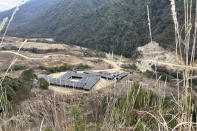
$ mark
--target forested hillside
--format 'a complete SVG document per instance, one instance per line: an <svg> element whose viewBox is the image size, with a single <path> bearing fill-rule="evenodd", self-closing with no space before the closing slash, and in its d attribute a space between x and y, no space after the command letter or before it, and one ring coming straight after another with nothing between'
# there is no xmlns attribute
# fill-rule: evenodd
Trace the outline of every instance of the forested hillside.
<svg viewBox="0 0 197 131"><path fill-rule="evenodd" d="M132 51L137 47L145 44L150 41L148 26L147 17L147 2L143 0L115 0L117 1L112 1L93 12L84 16L78 20L73 22L72 26L62 28L62 30L58 31L56 37L58 41L80 45L97 49L101 49L105 51L114 51L115 53L122 54L129 57L132 55ZM163 46L167 46L173 42L174 37L173 26L173 22L170 13L170 2L165 0L152 0L150 4L151 19L153 34L153 39L157 41L163 45Z"/></svg>
<svg viewBox="0 0 197 131"><path fill-rule="evenodd" d="M20 11L17 14L9 30L8 34L13 36L28 37L54 37L59 42L63 42L69 44L73 44L87 47L108 52L113 51L118 54L121 54L128 57L132 56L132 52L139 46L143 45L150 41L147 18L147 4L149 4L153 38L157 42L164 47L173 48L174 42L174 29L170 7L170 1L166 0L151 0L148 2L145 0L32 0L21 7ZM0 19L11 14L11 10L0 13ZM182 5L178 3L182 0L177 0L178 6L178 10L181 10Z"/></svg>

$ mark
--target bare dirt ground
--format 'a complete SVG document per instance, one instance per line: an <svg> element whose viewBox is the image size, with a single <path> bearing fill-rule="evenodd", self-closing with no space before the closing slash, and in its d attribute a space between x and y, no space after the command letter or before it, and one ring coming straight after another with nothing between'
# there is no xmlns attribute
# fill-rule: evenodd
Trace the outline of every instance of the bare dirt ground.
<svg viewBox="0 0 197 131"><path fill-rule="evenodd" d="M176 57L176 52L172 52L163 48L159 46L159 44L153 41L152 43L149 43L144 46L138 48L137 50L141 53L142 57L138 58L138 62L139 61L137 64L138 66L142 71L151 70L151 66L154 64L162 66L165 66L170 69L176 69L182 67L180 68L185 68L183 61L182 61L179 59L178 61Z"/></svg>
<svg viewBox="0 0 197 131"><path fill-rule="evenodd" d="M33 53L29 51L23 51L21 50L18 54L16 50L0 50L0 70L5 70L10 64L16 55L18 59L17 58L15 65L21 65L26 66L29 68L35 68L42 65L45 66L57 66L61 65L65 63L73 65L77 65L81 63L89 65L93 69L104 69L111 68L108 66L110 65L105 62L96 57L95 58L95 53L93 51L89 51L92 56L93 57L85 57L83 52L80 47L75 46L71 46L63 44L54 44L42 43L30 42L26 42L23 47L23 49L32 48L36 48L42 50L55 49L59 49L56 51L52 52L43 54ZM8 37L2 46L3 47L9 45L20 47L23 39L14 37L15 38L9 37ZM8 74L10 75L14 74L14 76L18 75L20 72L17 73L15 72ZM84 47L83 50L87 50ZM2 72L0 74L1 75L4 73Z"/></svg>
<svg viewBox="0 0 197 131"><path fill-rule="evenodd" d="M82 63L88 65L93 69L102 69L109 68L109 65L107 64L103 61L97 58L86 58L82 56L80 57L72 55L67 55L63 52L57 52L46 54L35 54L27 52L21 51L19 56L18 54L17 57L18 58L15 64L16 65L21 65L26 66L29 68L35 68L42 65L45 66L58 66L63 64L64 63L70 64L73 65L77 65ZM15 54L13 53L14 51L4 52L6 51L0 51L0 69L7 69L7 68L11 63L14 58ZM21 56L22 54L22 58Z"/></svg>

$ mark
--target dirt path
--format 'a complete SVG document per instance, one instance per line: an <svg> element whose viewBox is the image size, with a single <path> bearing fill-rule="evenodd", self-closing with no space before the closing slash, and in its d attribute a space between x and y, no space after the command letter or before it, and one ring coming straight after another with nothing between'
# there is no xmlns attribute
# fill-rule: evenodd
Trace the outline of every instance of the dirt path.
<svg viewBox="0 0 197 131"><path fill-rule="evenodd" d="M108 69L98 70L92 70L97 72L102 71L106 71L112 73L116 72L121 70L120 66L114 61L109 59L104 58L103 60L102 58L103 61L112 66L112 69Z"/></svg>
<svg viewBox="0 0 197 131"><path fill-rule="evenodd" d="M121 69L117 62L113 60L105 58L101 59L107 64L111 65L112 68L110 69L92 70L95 72L106 71L110 73L119 72L121 71ZM53 56L67 56L68 58L68 55L60 54L49 55L37 57L38 58L32 57L31 57L12 51L0 51L0 53L8 53L13 54L26 59L29 60L41 60L46 59ZM54 86L50 86L49 89L55 91L57 93L62 93L67 95L71 95L77 92L80 92L72 89L66 88L62 88ZM94 90L97 90L108 86L112 84L114 82L112 81L102 80L95 86ZM66 73L67 72L61 72L53 74L52 73L52 77L56 78ZM90 59L90 60L94 59L98 59L96 58L87 58L87 60ZM84 91L83 91L79 91L81 92L88 93Z"/></svg>
<svg viewBox="0 0 197 131"><path fill-rule="evenodd" d="M46 59L53 56L70 56L68 55L60 54L48 55L38 58L32 58L19 53L11 51L0 51L0 53L8 53L16 55L29 60L37 60Z"/></svg>
<svg viewBox="0 0 197 131"><path fill-rule="evenodd" d="M70 55L58 54L48 55L40 57L30 57L13 51L0 51L0 53L8 53L13 54L26 59L29 60L39 60L46 59L53 56L64 56L68 57ZM121 69L117 62L114 61L110 59L103 58L102 60L106 63L112 66L112 69L108 69L94 70L93 71L97 72L102 71L106 71L112 73L116 72L121 70ZM54 75L59 75L65 72L61 72L57 74Z"/></svg>
<svg viewBox="0 0 197 131"><path fill-rule="evenodd" d="M118 67L118 64L112 60L106 59L105 58L101 60L105 61L108 65L109 63L112 67L112 69L108 69L98 70L91 70L95 72L106 71L110 73L113 73L118 71L118 73L121 69L119 65ZM55 78L59 77L67 72L59 72L57 73L52 74L52 77ZM79 73L83 73L83 71L79 71Z"/></svg>
<svg viewBox="0 0 197 131"><path fill-rule="evenodd" d="M37 60L46 59L53 56L70 56L68 55L61 54L47 55L39 58L35 58L29 57L19 53L11 51L0 51L0 53L10 53L21 57L29 60ZM120 66L118 66L118 64L112 60L106 59L102 59L103 61L109 64L114 68L111 69L97 70L94 71L107 71L112 72L121 70Z"/></svg>
<svg viewBox="0 0 197 131"><path fill-rule="evenodd" d="M175 64L171 63L163 62L152 60L140 60L143 62L147 62L161 65L169 66L183 69L187 68L192 69L197 69L197 67L195 66L188 66L179 64Z"/></svg>

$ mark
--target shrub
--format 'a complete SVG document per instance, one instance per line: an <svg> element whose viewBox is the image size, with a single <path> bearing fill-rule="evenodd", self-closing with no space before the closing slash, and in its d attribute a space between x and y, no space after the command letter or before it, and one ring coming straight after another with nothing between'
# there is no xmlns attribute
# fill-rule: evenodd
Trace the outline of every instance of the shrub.
<svg viewBox="0 0 197 131"><path fill-rule="evenodd" d="M13 104L16 100L16 93L10 86L6 85L7 86L3 86L3 90L0 90L0 93L2 95L1 97L0 100L1 98L0 102L1 101L0 111L1 110L1 106L6 107L9 105L6 105L7 103L11 104L8 106L12 106L11 105L12 102ZM6 92L6 96L5 98L5 95L3 95L2 94L3 94L2 91L5 92Z"/></svg>
<svg viewBox="0 0 197 131"><path fill-rule="evenodd" d="M43 66L42 66L37 67L41 70L47 70L47 67Z"/></svg>
<svg viewBox="0 0 197 131"><path fill-rule="evenodd" d="M192 83L195 85L197 85L197 78L193 78L195 79L192 79Z"/></svg>
<svg viewBox="0 0 197 131"><path fill-rule="evenodd" d="M164 72L157 72L157 79L161 78L160 79L160 80L165 81L172 83L174 82L173 79L177 79L176 78ZM149 77L156 78L156 73L155 73L151 71L147 70L144 74Z"/></svg>
<svg viewBox="0 0 197 131"><path fill-rule="evenodd" d="M63 65L59 66L49 67L41 66L37 67L42 70L45 70L50 73L62 72L65 71L72 70L73 66L65 63Z"/></svg>
<svg viewBox="0 0 197 131"><path fill-rule="evenodd" d="M36 74L35 76L34 71L33 69L28 69L30 70L26 70L21 74L21 78L27 81L32 81L35 77L36 79Z"/></svg>
<svg viewBox="0 0 197 131"><path fill-rule="evenodd" d="M141 87L140 86L138 82L136 83L134 83L133 87L128 96L125 96L120 99L119 102L120 109L124 109L123 110L126 108L130 109L130 108L134 107L136 109L140 109L146 107L155 107L155 104L156 106L158 100L158 96L154 93L151 91L146 91ZM129 104L128 101L133 101L133 98L135 98L135 102L133 106L130 102Z"/></svg>
<svg viewBox="0 0 197 131"><path fill-rule="evenodd" d="M16 65L11 69L15 71L23 70L27 68L26 66Z"/></svg>
<svg viewBox="0 0 197 131"><path fill-rule="evenodd" d="M168 70L166 67L162 66L157 66L156 71L160 73L164 73L171 76L175 78L177 78L177 71L172 70ZM178 72L178 77L179 79L183 79L183 75L182 72ZM154 71L155 69L155 65L153 65L151 66Z"/></svg>
<svg viewBox="0 0 197 131"><path fill-rule="evenodd" d="M106 54L103 52L98 52L97 50L98 54L97 52L97 57L106 58Z"/></svg>
<svg viewBox="0 0 197 131"><path fill-rule="evenodd" d="M121 68L127 69L131 69L136 70L137 68L138 67L134 64L124 64L120 66L122 67Z"/></svg>
<svg viewBox="0 0 197 131"><path fill-rule="evenodd" d="M13 89L13 88L8 85L7 85L3 87L3 90L6 91L8 101L12 102L16 101L16 93Z"/></svg>
<svg viewBox="0 0 197 131"><path fill-rule="evenodd" d="M59 66L49 67L41 66L37 67L42 70L45 70L49 73L63 72L66 71L74 69L73 68L73 66L69 64L64 63L63 65ZM88 69L91 68L91 67L85 64L80 63L82 64L77 65L77 68L80 70Z"/></svg>
<svg viewBox="0 0 197 131"><path fill-rule="evenodd" d="M44 78L40 78L38 81L39 84L41 89L48 89L49 85L49 84Z"/></svg>
<svg viewBox="0 0 197 131"><path fill-rule="evenodd" d="M29 94L30 90L30 86L31 86L29 82L25 82L23 79L19 78L13 78L15 79L8 77L6 77L3 82L2 85L4 93L6 93L7 97L7 101L11 104L15 104L16 102L21 101L26 98Z"/></svg>
<svg viewBox="0 0 197 131"><path fill-rule="evenodd" d="M65 71L70 70L74 67L73 66L65 63L63 65L58 68L57 66L59 73L61 71Z"/></svg>
<svg viewBox="0 0 197 131"><path fill-rule="evenodd" d="M82 115L81 114L80 110L75 106L73 106L72 109L72 113L74 121L74 125L73 126L75 131L85 131L85 123Z"/></svg>
<svg viewBox="0 0 197 131"><path fill-rule="evenodd" d="M105 112L105 117L108 113L110 115L109 117L113 116L114 114L114 118L113 121L115 122L117 121L124 122L125 126L130 127L137 126L136 130L142 130L140 124L145 123L151 130L154 122L154 119L153 119L149 117L143 117L140 113L139 115L137 111L142 110L154 111L158 110L159 101L159 97L154 93L152 91L146 90L141 87L138 82L136 84L135 82L131 90L127 95L121 96L115 104L114 105L116 106L110 107L110 108L106 114ZM113 98L108 100L107 101L105 97L104 100L104 101L112 102L113 104L114 100ZM103 107L104 105L104 111L107 107L108 110L108 104L105 104L107 102L104 102ZM138 123L138 121L140 118L140 123ZM116 101L116 96L115 99Z"/></svg>
<svg viewBox="0 0 197 131"><path fill-rule="evenodd" d="M5 96L1 96L0 101L1 101L0 105L1 103L0 109L0 113L6 110L7 108L7 110L11 110L12 108L11 109L12 105L8 99L7 100Z"/></svg>
<svg viewBox="0 0 197 131"><path fill-rule="evenodd" d="M59 71L58 67L49 67L47 70L48 72L53 73L59 72Z"/></svg>
<svg viewBox="0 0 197 131"><path fill-rule="evenodd" d="M26 83L23 79L19 78L13 78L15 79L8 77L6 77L3 82L2 85L3 87L8 86L12 87L12 89L16 92L21 91L19 90L24 90L22 89L26 87L26 85L25 87Z"/></svg>
<svg viewBox="0 0 197 131"><path fill-rule="evenodd" d="M76 66L80 69L78 70L81 70L87 69L91 68L91 67L85 64L80 63L80 64Z"/></svg>
<svg viewBox="0 0 197 131"><path fill-rule="evenodd" d="M53 131L53 129L49 128L47 128L43 131Z"/></svg>
<svg viewBox="0 0 197 131"><path fill-rule="evenodd" d="M38 53L38 49L36 48L34 48L30 51L33 53Z"/></svg>
<svg viewBox="0 0 197 131"><path fill-rule="evenodd" d="M18 50L18 47L14 46L13 47L12 45L11 50Z"/></svg>
<svg viewBox="0 0 197 131"><path fill-rule="evenodd" d="M157 72L163 72L167 74L169 74L169 71L166 67L162 66L156 66L155 68L155 65L152 65L151 67L154 71L156 69Z"/></svg>
<svg viewBox="0 0 197 131"><path fill-rule="evenodd" d="M44 51L45 53L56 52L60 50L56 48L54 49L48 49Z"/></svg>
<svg viewBox="0 0 197 131"><path fill-rule="evenodd" d="M2 47L1 50L7 50L7 48L6 47Z"/></svg>

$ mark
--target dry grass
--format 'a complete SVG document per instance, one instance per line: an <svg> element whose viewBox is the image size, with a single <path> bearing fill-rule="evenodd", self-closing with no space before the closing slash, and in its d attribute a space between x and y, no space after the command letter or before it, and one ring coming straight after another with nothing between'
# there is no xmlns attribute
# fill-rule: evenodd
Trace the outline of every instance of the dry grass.
<svg viewBox="0 0 197 131"><path fill-rule="evenodd" d="M182 67L183 71L183 84L182 86L178 85L181 80L178 79L178 71L177 74L177 95L177 99L172 93L172 100L171 100L175 105L174 107L170 107L176 111L176 114L171 114L173 118L167 121L164 117L166 115L163 111L163 104L164 98L160 98L159 101L159 109L155 112L154 113L147 111L138 111L139 113L146 114L155 119L155 128L158 130L163 131L167 131L171 130L173 131L177 130L182 131L189 131L196 130L196 125L197 123L194 123L192 119L192 112L194 112L194 106L192 103L192 90L191 88L192 84L192 80L190 81L191 78L193 78L193 68L190 67L193 66L195 62L195 46L196 42L197 20L197 0L196 3L196 15L195 21L194 32L192 32L192 0L184 0L185 19L184 30L184 35L182 35L182 33L180 29L180 26L178 21L176 9L176 5L174 0L171 0L171 8L175 29L176 52L177 61L180 63L180 58L178 57L181 57L181 61L184 61L184 65L178 65L180 66L184 66ZM107 107L109 108L106 117L107 121L104 121L104 128L108 130L115 130L123 127L124 130L126 130L124 119L122 120L124 121L117 121L116 116L114 116L114 112L115 107L117 100L116 98L112 98L112 101L108 102L108 106ZM147 5L148 18L149 24L149 28L151 40L152 41L150 22L149 10ZM177 126L176 124L173 128L169 127L168 123L169 123L174 120L178 121L177 122ZM160 78L159 75L156 79L155 85L160 86L166 87L166 84L161 86L158 82ZM140 118L134 128L131 127L130 130L135 130L135 128L140 122ZM130 103L135 103L135 96L133 96L133 101L130 101ZM155 130L153 129L147 129L144 124L144 130ZM192 52L189 52L190 48L192 49ZM157 73L156 69L154 73ZM189 59L190 57L191 55L191 59ZM126 112L125 110L125 114L127 114ZM193 42L192 40L193 37ZM184 48L184 53L183 51Z"/></svg>
<svg viewBox="0 0 197 131"><path fill-rule="evenodd" d="M2 23L0 23L0 33L2 31L8 19L7 17L3 19Z"/></svg>
<svg viewBox="0 0 197 131"><path fill-rule="evenodd" d="M11 105L7 103L7 99L8 99L6 94L6 89L3 89L2 84L9 71L13 65L14 65L17 60L17 56L16 54L13 58L13 59L7 69L5 73L1 79L0 82L0 88L1 92L0 97L1 108L3 111L4 112L0 114L1 116L1 120L3 124L3 125L0 126L5 126L6 128L7 121L12 120L9 116L8 108L12 108L7 106ZM14 17L16 13L19 9L20 5L22 5L25 1L26 0L22 0L20 4L16 7L12 14L12 15L9 20L7 26L5 28L5 32L3 33L3 37L2 37L0 45L2 45L4 41L4 39L7 33L8 27L9 29L10 24L13 20ZM1 24L0 27L1 27L1 31L3 30L4 26L5 26L8 19L9 18L5 18ZM22 47L26 41L25 41L18 50L18 54L19 53ZM1 104L4 103L4 105ZM4 102L5 100L5 104Z"/></svg>
<svg viewBox="0 0 197 131"><path fill-rule="evenodd" d="M107 107L103 122L100 130L116 130L120 129L127 130L135 130L143 117L147 116L155 120L154 129L149 129L144 123L143 128L145 130L152 130L167 131L171 130L173 131L177 130L182 131L190 131L195 130L195 126L197 123L192 122L192 118L193 106L191 98L192 98L192 93L191 89L192 81L189 80L194 77L191 72L193 72L192 68L187 68L194 65L195 61L195 50L197 26L197 0L196 1L196 10L194 32L192 32L192 0L184 0L185 17L184 32L184 38L181 31L177 16L175 0L170 0L171 4L171 10L175 28L175 32L176 50L177 61L180 60L178 57L181 55L181 61L184 61L183 69L183 86L179 85L180 81L178 78L178 72L177 75L177 99L172 93L172 97L171 101L176 105L172 108L178 113L174 114L169 114L173 116L168 122L165 118L165 113L163 110L163 106L165 95L159 98L158 110L155 111L139 110L136 111L142 118L138 119L136 125L133 127L126 127L127 114L131 111L135 111L134 107L141 86L138 90L136 95L132 97L131 101L127 100L128 108L123 109L123 114L120 120L116 105L118 102L118 97L110 94L107 97ZM37 99L40 104L42 113L42 119L38 127L38 124L36 128L38 130L43 130L46 125L50 126L55 130L60 130L64 129L62 123L59 122L56 96L54 93L50 93L48 99ZM11 130L11 125L7 124L12 120L15 120L16 122L14 126L16 130L22 130L28 127L24 123L25 118L23 119L17 119L17 116L15 117L8 118L8 114L4 113L6 114L2 114L1 120L5 130ZM11 21L12 21L15 14L19 7L17 7L14 12L6 28L1 44L2 44L7 31ZM156 79L155 86L166 89L166 82L162 86L159 81L161 77L157 76ZM15 56L1 81L1 84L5 77L12 66L16 61L18 57ZM150 36L152 41L151 25L149 11L149 7L147 6L148 19L149 25ZM169 122L175 120L178 122L173 128L169 127ZM62 120L66 115L66 110L62 109L63 113ZM30 105L30 111L35 112L38 110L32 110L35 108ZM192 43L192 52L189 52L191 41ZM0 27L5 25L6 20L4 20ZM131 85L127 85L131 90ZM3 93L2 96L6 96L6 91L4 95ZM155 69L155 73L157 73L156 68ZM184 48L185 52L182 52ZM17 51L19 52L21 48ZM129 94L127 94L127 99ZM189 59L190 57L191 54L191 59ZM25 114L22 114L26 117Z"/></svg>
<svg viewBox="0 0 197 131"><path fill-rule="evenodd" d="M195 26L194 38L193 43L191 56L191 60L189 62L190 51L189 53L191 39L192 21L192 0L191 1L187 0L184 0L185 18L184 30L185 29L184 35L184 39L182 36L179 27L179 23L177 19L177 15L175 5L175 1L173 0L171 0L171 7L173 19L175 27L176 50L177 51L178 51L179 48L179 52L178 52L176 52L180 54L185 63L185 66L193 65L195 61L194 60L195 54L196 34L196 24ZM190 73L192 70L188 68L185 68L183 72L184 80L183 78L183 83L182 92L178 92L181 94L178 94L178 103L177 103L180 108L177 119L179 120L178 126L175 127L175 129L191 131L192 129L193 124L192 123L192 118L191 114L192 110L192 105L193 107L191 100L192 94L191 90L192 82L192 80L190 84L189 78L194 76ZM182 49L183 47L185 51L183 54ZM195 24L197 21L197 20L195 17ZM179 87L180 89L179 85L177 89L180 90ZM197 7L196 5L196 9L197 11Z"/></svg>

